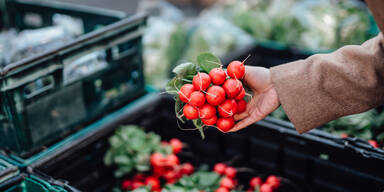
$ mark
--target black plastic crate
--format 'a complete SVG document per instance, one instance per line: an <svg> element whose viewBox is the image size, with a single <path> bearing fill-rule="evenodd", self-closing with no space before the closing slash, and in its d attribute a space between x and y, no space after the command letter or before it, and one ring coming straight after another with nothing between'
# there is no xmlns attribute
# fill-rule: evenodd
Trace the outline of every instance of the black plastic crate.
<svg viewBox="0 0 384 192"><path fill-rule="evenodd" d="M28 29L42 27L51 25L53 14L58 13L71 16L83 21L83 26L85 34L59 47L21 60L7 65L0 70L1 97L0 124L0 148L8 150L23 157L29 156L80 128L95 119L136 97L144 94L144 86L142 52L141 38L146 19L146 15L127 16L123 13L119 12L49 1L29 0L9 0L4 3L6 12L2 12L3 22L1 27L6 28ZM100 53L106 62L105 67L80 77L66 79L64 73L68 72L70 64L86 56ZM40 25L32 25L25 21L25 17L31 14L40 19Z"/></svg>
<svg viewBox="0 0 384 192"><path fill-rule="evenodd" d="M68 143L68 150L47 157L42 161L38 161L30 165L32 169L38 170L56 177L68 180L70 184L84 191L107 191L118 182L113 178L113 167L106 167L103 163L103 156L108 147L107 139L120 124L136 124L142 126L148 131L153 131L159 134L165 140L176 137L187 143L193 156L182 156L196 165L204 163L212 166L216 162L221 162L236 159L235 167L248 167L256 171L258 175L276 174L289 179L296 184L294 189L282 189L281 191L373 191L382 191L384 187L384 171L380 165L384 158L378 153L369 147L359 147L352 144L348 140L344 140L316 130L300 136L289 123L267 118L237 133L224 134L213 128L206 129L207 137L203 141L197 131L181 131L177 125L173 107L174 101L169 97L153 96L152 100L148 99L146 104L141 103L135 110L126 109L126 113L120 113L103 124L99 131L85 137L79 137L74 143ZM192 127L189 123L185 128Z"/></svg>

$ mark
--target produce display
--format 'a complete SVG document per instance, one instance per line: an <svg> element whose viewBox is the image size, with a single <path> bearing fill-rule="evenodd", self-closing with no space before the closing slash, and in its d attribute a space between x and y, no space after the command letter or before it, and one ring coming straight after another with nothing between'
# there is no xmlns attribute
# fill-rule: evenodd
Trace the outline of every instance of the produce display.
<svg viewBox="0 0 384 192"><path fill-rule="evenodd" d="M220 131L225 132L229 131L235 124L234 115L242 113L246 110L246 96L252 97L247 93L240 80L244 78L245 70L244 61L233 61L228 65L227 69L223 69L220 59L211 53L201 53L197 58L197 63L187 63L177 66L173 71L176 75L167 85L166 90L168 93L174 95L176 100L175 109L177 117L184 123L184 118L188 120L192 120L204 139L204 127L209 126L217 127Z"/></svg>
<svg viewBox="0 0 384 192"><path fill-rule="evenodd" d="M255 192L272 192L276 191L282 186L290 184L287 179L273 175L248 177L249 180L240 181L239 176L244 171L250 172L250 168L236 168L231 166L230 163L219 162L214 165L211 171L207 165L199 165L199 168L189 162L182 162L180 157L187 145L182 143L179 139L174 138L169 141L161 141L160 136L152 132L146 133L142 128L132 125L120 127L114 135L109 138L110 148L105 155L104 159L105 164L109 166L113 165L117 167L115 176L121 181L120 186L113 189L113 191L120 192L124 191L145 192L155 191L170 192L199 192L203 191L208 192L238 192L242 191Z"/></svg>
<svg viewBox="0 0 384 192"><path fill-rule="evenodd" d="M150 10L149 13L161 13L150 17L147 30L144 36L144 57L147 82L160 88L164 87L171 69L179 63L187 61L194 61L201 52L212 52L221 58L227 56L234 51L243 49L249 46L260 44L271 46L277 49L286 49L293 48L304 53L310 53L327 52L349 44L360 44L366 40L378 34L378 29L365 5L356 0L323 0L319 1L309 0L228 0L219 1L213 6L202 11L198 14L189 14L165 1L161 1L155 11Z"/></svg>
<svg viewBox="0 0 384 192"><path fill-rule="evenodd" d="M319 129L344 138L349 137L359 137L369 141L368 142L373 146L376 147L383 145L384 139L384 128L383 130L384 122L384 113L379 109L374 109L358 114L346 116L335 120L328 123L318 128ZM272 113L273 117L284 120L289 120L285 113L282 107L281 107Z"/></svg>
<svg viewBox="0 0 384 192"><path fill-rule="evenodd" d="M289 0L285 1L281 0L263 1L264 0L254 1L238 1L234 0L227 3L222 9L223 15L227 15L228 19L261 42L268 40L276 41L280 43L300 49L307 50L314 52L336 49L344 45L353 44L360 44L378 33L376 26L370 22L370 16L368 10L362 2L349 0L322 0L318 1L308 0Z"/></svg>

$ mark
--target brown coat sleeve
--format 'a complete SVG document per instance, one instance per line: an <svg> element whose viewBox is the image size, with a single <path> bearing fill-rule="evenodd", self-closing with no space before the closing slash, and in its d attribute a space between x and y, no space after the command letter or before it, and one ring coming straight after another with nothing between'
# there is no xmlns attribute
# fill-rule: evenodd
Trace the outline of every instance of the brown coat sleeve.
<svg viewBox="0 0 384 192"><path fill-rule="evenodd" d="M294 124L298 132L302 133L342 116L362 112L384 103L384 58L383 37L381 34L376 37L366 42L360 46L346 46L330 54L320 54L314 55L306 59L282 65L271 69L273 83L276 89L283 107L292 123ZM366 0L366 1L374 16L381 31L384 30L384 0Z"/></svg>
<svg viewBox="0 0 384 192"><path fill-rule="evenodd" d="M298 132L302 133L339 117L351 114L362 112L374 107L384 102L384 55L382 41L382 34L366 42L361 46L346 46L330 54L320 54L314 55L305 60L301 60L276 67L271 69L273 83L277 91L281 103L289 118L296 128Z"/></svg>

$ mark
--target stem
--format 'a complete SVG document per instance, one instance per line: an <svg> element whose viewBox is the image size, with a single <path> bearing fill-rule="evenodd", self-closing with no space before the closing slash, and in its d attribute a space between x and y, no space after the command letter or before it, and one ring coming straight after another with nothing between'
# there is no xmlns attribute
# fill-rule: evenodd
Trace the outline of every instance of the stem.
<svg viewBox="0 0 384 192"><path fill-rule="evenodd" d="M244 64L246 61L251 55L250 53L242 62Z"/></svg>
<svg viewBox="0 0 384 192"><path fill-rule="evenodd" d="M228 112L222 108L223 107L218 106L219 108L229 115L232 116L233 114L232 109L231 112Z"/></svg>
<svg viewBox="0 0 384 192"><path fill-rule="evenodd" d="M214 95L203 90L201 90L202 92L206 94L216 98L217 96L218 95Z"/></svg>
<svg viewBox="0 0 384 192"><path fill-rule="evenodd" d="M246 92L245 95L251 98L252 100L253 96L252 95Z"/></svg>
<svg viewBox="0 0 384 192"><path fill-rule="evenodd" d="M181 79L183 81L192 83L192 81L187 79L183 79L185 78Z"/></svg>
<svg viewBox="0 0 384 192"><path fill-rule="evenodd" d="M212 61L206 61L208 62L216 64L221 67L223 66L219 63Z"/></svg>

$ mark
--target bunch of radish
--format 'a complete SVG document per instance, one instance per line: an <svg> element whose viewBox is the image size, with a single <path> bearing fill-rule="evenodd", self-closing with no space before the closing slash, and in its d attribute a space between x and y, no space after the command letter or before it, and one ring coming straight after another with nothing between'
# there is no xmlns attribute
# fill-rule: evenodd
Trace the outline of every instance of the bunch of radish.
<svg viewBox="0 0 384 192"><path fill-rule="evenodd" d="M185 119L192 120L195 126L200 132L204 139L203 127L211 126L215 127L223 132L227 132L232 129L235 124L234 115L242 113L246 110L247 103L244 96L251 96L246 91L241 81L244 77L245 71L244 61L232 61L225 70L219 58L210 53L202 53L197 58L197 63L186 63L178 65L173 71L177 75L171 79L166 87L167 92L175 96L175 112L180 121L184 122Z"/></svg>
<svg viewBox="0 0 384 192"><path fill-rule="evenodd" d="M219 130L226 132L230 130L235 124L234 115L244 112L246 108L246 101L244 100L245 94L245 90L240 80L244 77L245 72L245 68L243 63L239 61L233 61L228 66L227 73L221 68L214 68L208 73L200 72L193 77L192 84L184 84L179 91L179 99L187 104L184 106L183 113L186 118L190 120L194 120L200 118L205 125L210 126L216 125Z"/></svg>

